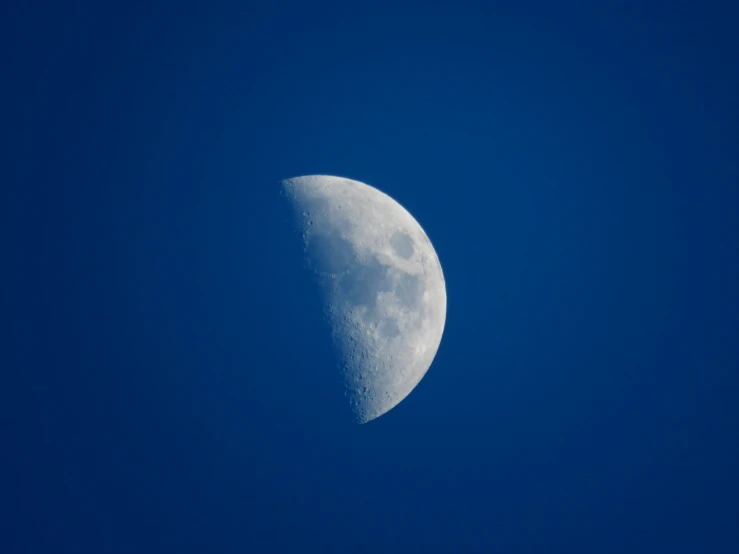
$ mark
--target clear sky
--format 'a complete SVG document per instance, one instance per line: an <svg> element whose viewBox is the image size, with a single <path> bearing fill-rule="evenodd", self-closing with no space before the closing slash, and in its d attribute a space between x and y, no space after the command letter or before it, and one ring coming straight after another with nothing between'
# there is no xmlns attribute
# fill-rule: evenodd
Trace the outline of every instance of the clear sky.
<svg viewBox="0 0 739 554"><path fill-rule="evenodd" d="M0 6L0 169L0 550L4 553L316 552L397 553L739 553L739 17L735 2L187 2L10 2ZM393 411L364 426L343 425L327 416L332 399L312 378L331 364L314 292L287 245L288 225L275 200L278 180L305 174L333 174L367 182L396 199L420 222L436 248L445 274L448 298L446 329L436 360L416 390Z"/></svg>

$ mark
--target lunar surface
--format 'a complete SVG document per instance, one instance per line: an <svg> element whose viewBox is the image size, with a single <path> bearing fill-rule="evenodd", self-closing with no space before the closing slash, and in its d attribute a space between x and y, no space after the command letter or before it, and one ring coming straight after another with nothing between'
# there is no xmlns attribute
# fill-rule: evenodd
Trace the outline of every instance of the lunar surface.
<svg viewBox="0 0 739 554"><path fill-rule="evenodd" d="M396 406L415 388L429 368L436 354L442 337L446 314L446 290L441 266L431 242L417 221L397 202L377 189L357 181L331 176L305 176L282 181L282 187L293 208L302 238L307 264L316 277L324 295L326 313L331 324L334 346L338 355L338 376L343 380L347 397L357 422L364 423L380 416Z"/></svg>

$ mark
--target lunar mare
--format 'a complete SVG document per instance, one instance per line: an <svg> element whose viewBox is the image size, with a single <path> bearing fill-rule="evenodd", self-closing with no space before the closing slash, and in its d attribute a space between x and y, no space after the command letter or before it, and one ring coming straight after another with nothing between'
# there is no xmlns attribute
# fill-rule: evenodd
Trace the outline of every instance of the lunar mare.
<svg viewBox="0 0 739 554"><path fill-rule="evenodd" d="M291 202L302 237L307 262L322 289L347 396L357 421L363 423L379 417L400 403L422 379L436 355L444 329L446 313L446 290L441 266L431 242L419 224L399 203L373 187L357 181L331 176L304 176L283 181L282 188Z"/></svg>

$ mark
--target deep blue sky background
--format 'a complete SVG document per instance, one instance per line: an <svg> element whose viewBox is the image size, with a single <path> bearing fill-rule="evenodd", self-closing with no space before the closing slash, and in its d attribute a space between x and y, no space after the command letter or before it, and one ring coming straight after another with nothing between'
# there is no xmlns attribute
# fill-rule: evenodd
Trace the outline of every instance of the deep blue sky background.
<svg viewBox="0 0 739 554"><path fill-rule="evenodd" d="M734 3L633 2L435 4L188 2L15 2L0 7L1 126L0 271L0 552L116 552L617 553L739 553L739 18ZM312 289L285 243L287 224L274 201L278 179L315 172L345 176L372 184L395 198L419 220L437 249L447 280L448 322L437 358L419 387L393 411L363 427L343 425L321 411L328 401L309 376L329 362Z"/></svg>

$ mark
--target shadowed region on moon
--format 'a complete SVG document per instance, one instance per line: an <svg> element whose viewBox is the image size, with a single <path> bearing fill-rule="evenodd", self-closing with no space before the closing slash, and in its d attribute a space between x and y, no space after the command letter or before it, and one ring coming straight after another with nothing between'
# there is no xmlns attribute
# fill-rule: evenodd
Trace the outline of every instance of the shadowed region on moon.
<svg viewBox="0 0 739 554"><path fill-rule="evenodd" d="M357 421L363 423L382 415L403 400L420 381L432 363L441 341L446 315L446 295L444 279L439 260L426 234L413 217L393 199L376 189L360 182L332 176L308 176L284 180L282 186L291 203L303 241L307 264L315 276L322 290L337 352L346 393Z"/></svg>

